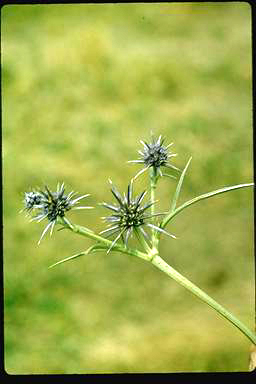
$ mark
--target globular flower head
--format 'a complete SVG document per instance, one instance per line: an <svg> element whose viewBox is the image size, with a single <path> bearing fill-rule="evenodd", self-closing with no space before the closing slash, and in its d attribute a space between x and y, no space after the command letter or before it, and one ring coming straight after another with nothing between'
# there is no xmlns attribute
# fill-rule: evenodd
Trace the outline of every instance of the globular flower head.
<svg viewBox="0 0 256 384"><path fill-rule="evenodd" d="M164 144L164 138L160 135L156 140L153 136L150 143L147 143L141 140L143 147L143 151L138 151L141 157L137 160L132 160L128 162L133 163L142 163L145 167L140 171L138 172L134 178L136 178L142 173L151 167L153 167L156 175L159 173L163 177L160 167L166 167L174 169L179 171L179 169L169 162L170 157L176 156L178 154L170 153L168 149L173 143L166 146Z"/></svg>
<svg viewBox="0 0 256 384"><path fill-rule="evenodd" d="M141 204L146 194L145 190L136 197L133 197L133 181L130 182L127 189L127 193L122 196L110 180L111 186L111 191L117 202L115 205L104 203L101 204L112 211L112 215L103 218L108 224L109 228L105 229L99 233L107 235L105 236L117 235L108 251L108 253L121 236L124 244L127 246L128 240L134 231L136 235L140 234L147 240L150 238L142 226L151 227L166 233L166 232L147 221L154 216L162 215L162 213L158 213L153 215L147 213L147 209L155 203L154 201L150 201L145 204Z"/></svg>
<svg viewBox="0 0 256 384"><path fill-rule="evenodd" d="M49 222L44 230L38 243L40 243L43 237L50 228L51 232L51 235L58 218L61 218L67 221L65 217L66 212L72 209L87 209L92 207L83 206L75 207L78 202L89 195L87 194L74 199L71 198L77 193L72 191L68 195L64 194L65 190L64 183L63 182L61 186L57 184L57 192L52 192L46 185L44 191L31 192L25 193L25 209L29 211L37 210L37 214L31 220L41 221L46 218Z"/></svg>

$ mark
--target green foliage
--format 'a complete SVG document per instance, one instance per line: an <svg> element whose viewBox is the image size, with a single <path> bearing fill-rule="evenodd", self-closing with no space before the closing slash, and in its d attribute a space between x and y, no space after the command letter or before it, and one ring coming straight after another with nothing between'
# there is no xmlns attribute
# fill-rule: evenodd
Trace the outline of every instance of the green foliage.
<svg viewBox="0 0 256 384"><path fill-rule="evenodd" d="M250 9L247 3L197 4L30 5L6 6L2 8L2 43L4 206L5 368L10 373L172 372L181 371L242 371L248 369L249 344L246 338L174 282L143 261L115 252L107 255L103 252L95 253L49 270L48 266L92 245L91 241L60 231L42 241L40 248L36 244L45 223L33 224L17 213L22 207L23 194L29 187L47 185L54 187L57 181L64 181L67 188L90 194L90 206L107 199L110 193L107 181L109 176L123 191L139 167L126 162L136 157L140 139L147 140L151 130L157 135L161 134L174 143L175 165L183 169L189 157L194 157L183 183L178 205L201 194L227 186L252 182L252 159L251 40ZM252 189L246 188L211 199L188 209L173 219L168 228L178 239L162 239L161 254L171 265L202 288L253 329L253 240ZM100 217L105 213L99 205L95 210L70 213L70 220L98 231L105 228ZM175 193L176 181L164 177L159 183L157 210L170 206L170 197ZM136 194L147 188L147 177L143 173L135 184Z"/></svg>

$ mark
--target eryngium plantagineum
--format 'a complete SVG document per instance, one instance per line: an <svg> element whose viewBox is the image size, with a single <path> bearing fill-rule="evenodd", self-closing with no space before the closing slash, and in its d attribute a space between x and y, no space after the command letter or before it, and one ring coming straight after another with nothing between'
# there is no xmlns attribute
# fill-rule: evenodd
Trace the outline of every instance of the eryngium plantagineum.
<svg viewBox="0 0 256 384"><path fill-rule="evenodd" d="M144 168L135 175L134 179L151 167L154 167L155 175L160 174L160 176L170 176L175 178L174 176L163 174L160 167L164 167L171 168L175 170L180 171L179 169L169 162L169 158L176 156L178 155L174 153L169 153L168 149L173 143L166 146L163 145L165 139L160 135L158 139L152 138L150 143L147 143L141 140L140 141L143 146L143 151L138 151L141 157L137 160L127 161L130 163L140 163L144 164Z"/></svg>
<svg viewBox="0 0 256 384"><path fill-rule="evenodd" d="M25 209L30 213L35 210L38 211L36 215L32 217L31 221L37 221L39 222L46 218L49 222L45 228L42 234L38 243L39 244L46 233L50 229L50 235L52 235L54 227L57 222L57 218L61 218L65 221L69 222L65 217L66 212L72 209L89 209L94 207L83 206L75 207L76 204L82 199L90 195L88 194L72 199L76 193L72 191L68 195L64 194L65 188L63 182L61 186L58 183L56 192L52 192L46 185L45 187L45 191L39 191L25 192L25 200L24 198Z"/></svg>
<svg viewBox="0 0 256 384"><path fill-rule="evenodd" d="M142 206L142 201L147 192L145 190L134 199L132 195L133 181L128 185L127 194L124 193L123 198L117 189L112 183L110 179L111 191L117 201L118 205L114 205L106 203L101 204L115 213L111 215L103 218L108 224L109 228L105 229L99 233L107 235L105 236L117 235L107 252L107 254L121 237L125 246L127 246L129 237L134 231L137 236L142 235L146 241L149 240L149 236L144 229L143 226L154 228L156 230L164 233L174 238L176 237L170 234L164 230L151 223L146 222L155 216L163 215L163 213L149 214L146 213L147 209L151 207L155 202L150 201Z"/></svg>

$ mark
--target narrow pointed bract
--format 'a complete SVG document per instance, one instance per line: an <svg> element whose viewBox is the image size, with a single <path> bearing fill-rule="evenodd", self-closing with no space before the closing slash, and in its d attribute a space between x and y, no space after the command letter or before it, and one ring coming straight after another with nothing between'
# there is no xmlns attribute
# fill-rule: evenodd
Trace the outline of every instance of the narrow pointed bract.
<svg viewBox="0 0 256 384"><path fill-rule="evenodd" d="M176 239L176 236L169 233L161 228L158 227L150 223L149 223L146 225L158 231L159 232L163 233L171 237Z"/></svg>
<svg viewBox="0 0 256 384"><path fill-rule="evenodd" d="M54 227L57 222L57 218L61 218L66 221L68 220L65 217L66 212L72 209L89 209L94 207L81 206L77 207L75 205L90 194L83 195L72 200L72 196L76 195L76 192L71 192L67 195L64 194L65 190L64 183L58 183L56 192L52 192L46 185L44 190L35 191L29 192L25 192L25 197L24 202L25 208L23 209L31 213L37 211L36 215L32 217L31 221L35 221L39 222L46 218L47 218L49 222L45 228L42 234L38 243L39 244L49 229L50 231L50 236L52 235Z"/></svg>

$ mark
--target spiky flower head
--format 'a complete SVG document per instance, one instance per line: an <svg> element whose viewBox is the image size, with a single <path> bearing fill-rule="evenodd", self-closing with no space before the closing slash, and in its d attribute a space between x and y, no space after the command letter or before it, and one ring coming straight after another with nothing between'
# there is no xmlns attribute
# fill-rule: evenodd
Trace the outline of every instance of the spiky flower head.
<svg viewBox="0 0 256 384"><path fill-rule="evenodd" d="M66 212L72 209L86 209L94 207L83 206L75 207L76 204L82 199L90 195L88 194L72 199L76 193L72 191L68 195L64 194L65 190L64 183L62 183L60 187L59 183L58 183L56 192L52 192L46 185L44 190L28 192L25 192L25 197L24 201L25 205L25 209L30 212L36 210L37 214L33 216L31 221L37 221L39 222L46 218L49 222L45 228L42 234L38 243L39 244L46 233L49 229L52 236L53 228L57 222L58 218L62 218L64 221L69 222L65 217Z"/></svg>
<svg viewBox="0 0 256 384"><path fill-rule="evenodd" d="M149 240L149 236L143 227L150 227L169 235L175 238L175 236L171 235L165 231L156 226L151 223L148 223L148 220L155 216L163 215L163 213L147 214L147 209L153 205L156 201L150 201L143 205L142 202L147 192L143 190L137 197L133 197L133 178L127 187L127 193L122 196L114 185L110 179L111 191L117 202L118 203L114 205L106 203L102 203L103 206L109 209L113 212L112 215L103 218L108 224L109 228L105 229L99 233L108 236L117 235L110 247L108 253L121 237L125 246L127 246L129 237L134 231L138 238L141 234L147 242Z"/></svg>
<svg viewBox="0 0 256 384"><path fill-rule="evenodd" d="M160 174L160 176L170 176L175 178L174 176L170 175L163 174L160 168L163 167L171 168L179 171L179 169L169 162L169 158L173 157L178 155L174 153L169 153L168 149L173 143L166 146L163 144L165 139L161 135L156 139L152 136L150 144L140 140L140 141L143 146L143 151L139 150L140 158L137 160L132 160L127 162L134 163L140 163L144 164L144 168L135 175L134 179L151 167L154 169L155 175Z"/></svg>

